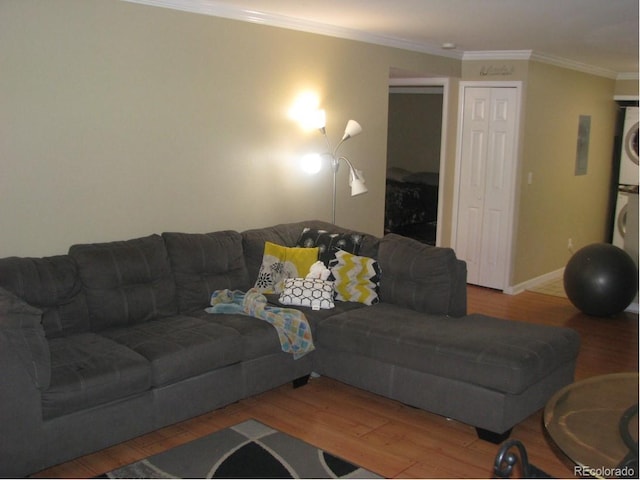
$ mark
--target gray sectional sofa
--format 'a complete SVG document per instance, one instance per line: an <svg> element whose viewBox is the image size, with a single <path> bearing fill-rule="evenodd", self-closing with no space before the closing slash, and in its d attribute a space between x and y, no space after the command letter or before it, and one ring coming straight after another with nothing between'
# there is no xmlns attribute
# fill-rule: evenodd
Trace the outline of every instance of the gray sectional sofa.
<svg viewBox="0 0 640 480"><path fill-rule="evenodd" d="M301 307L311 326L316 350L296 360L282 349L276 332L269 323L247 315L206 313L212 292L223 289L246 290L252 287L261 266L265 241L285 246L296 246L304 226L345 234L354 232L323 222L307 221L240 232L224 231L205 234L167 233L125 241L71 246L67 255L38 258L0 258L0 476L22 476L208 411L289 382L299 386L313 372L473 425L484 435L508 435L510 428L543 406L547 399L558 389L572 381L580 341L575 331L563 329L466 314L466 267L450 249L430 247L393 234L380 238L364 235L357 254L376 259L381 269L378 304L336 301L333 310L317 310ZM268 298L277 306L277 295Z"/></svg>

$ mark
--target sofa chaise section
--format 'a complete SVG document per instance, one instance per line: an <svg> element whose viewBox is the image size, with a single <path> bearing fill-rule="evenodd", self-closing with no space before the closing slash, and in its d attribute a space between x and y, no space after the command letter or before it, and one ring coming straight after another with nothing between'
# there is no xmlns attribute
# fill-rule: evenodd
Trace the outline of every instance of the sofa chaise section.
<svg viewBox="0 0 640 480"><path fill-rule="evenodd" d="M321 347L317 355L318 372L347 383L474 426L483 438L497 438L544 405L549 396L572 380L578 346L574 331L498 319L480 315L457 317L427 315L381 303L365 311L359 310L330 318L319 326L317 340Z"/></svg>
<svg viewBox="0 0 640 480"><path fill-rule="evenodd" d="M436 248L390 233L380 240L377 257L383 272L380 282L380 303L367 308L331 317L319 325L317 339L319 347L315 364L320 373L423 409L473 425L481 437L495 442L507 436L513 426L540 408L555 391L572 381L579 344L578 334L570 329L529 324L477 315L466 315L466 267L449 248Z"/></svg>

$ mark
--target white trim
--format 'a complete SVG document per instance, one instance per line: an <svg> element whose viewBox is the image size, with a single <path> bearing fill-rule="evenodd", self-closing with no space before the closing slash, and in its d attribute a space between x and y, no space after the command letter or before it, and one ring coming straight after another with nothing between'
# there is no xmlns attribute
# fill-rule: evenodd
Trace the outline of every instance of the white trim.
<svg viewBox="0 0 640 480"><path fill-rule="evenodd" d="M509 295L516 295L553 280L559 279L563 278L565 267L559 269L531 279L513 286L507 288L502 292ZM636 314L640 313L640 307L639 302L635 301L630 303L624 311L627 312Z"/></svg>
<svg viewBox="0 0 640 480"><path fill-rule="evenodd" d="M530 60L533 55L533 50L503 50L501 51L465 51L463 55L463 61L475 61L480 60L484 61L503 60Z"/></svg>
<svg viewBox="0 0 640 480"><path fill-rule="evenodd" d="M522 158L521 151L521 138L524 110L523 105L524 85L522 81L460 81L459 86L457 133L454 178L454 194L452 210L451 239L451 246L455 249L457 238L458 212L459 206L462 146L462 132L464 115L465 93L465 88L516 88L516 113L517 123L515 127L514 150L515 162L510 181L508 207L508 224L506 228L510 233L510 237L507 242L506 255L508 259L504 276L504 292L511 289L511 281L515 260L515 252L514 245L517 222L516 216L519 194L519 184L517 180L520 174Z"/></svg>
<svg viewBox="0 0 640 480"><path fill-rule="evenodd" d="M637 95L615 95L613 100L620 101L639 101L640 97Z"/></svg>
<svg viewBox="0 0 640 480"><path fill-rule="evenodd" d="M121 0L126 2L166 8L242 21L346 39L461 60L535 60L578 71L608 78L616 78L620 75L634 75L632 74L618 74L613 71L564 58L535 52L531 50L473 51L445 50L440 45L423 42L417 42L402 38L375 34L368 32L307 20L252 10L244 9L219 2L215 0Z"/></svg>
<svg viewBox="0 0 640 480"><path fill-rule="evenodd" d="M526 290L536 287L544 283L561 278L563 277L564 271L564 266L563 268L556 270L528 280L519 284L507 287L504 291L505 294L514 295L521 293Z"/></svg>
<svg viewBox="0 0 640 480"><path fill-rule="evenodd" d="M635 313L636 314L640 313L640 307L639 303L635 302L636 303L631 303L625 310L625 312Z"/></svg>
<svg viewBox="0 0 640 480"><path fill-rule="evenodd" d="M444 181L446 172L447 158L448 118L448 114L450 102L450 78L442 78L443 86L442 119L441 133L440 162L438 197L436 236L436 246L441 246L442 242L444 219Z"/></svg>
<svg viewBox="0 0 640 480"><path fill-rule="evenodd" d="M611 79L616 79L617 75L617 72L607 69L586 64L568 59L547 54L538 53L534 53L531 59L540 62L564 68Z"/></svg>
<svg viewBox="0 0 640 480"><path fill-rule="evenodd" d="M428 94L443 95L443 86L396 86L390 85L389 92L393 94L417 94L430 95Z"/></svg>
<svg viewBox="0 0 640 480"><path fill-rule="evenodd" d="M448 116L450 89L450 79L445 77L441 78L433 77L417 77L413 78L389 78L389 90L401 87L442 87L442 103L440 151L439 177L441 181L438 190L437 224L436 233L436 246L441 246L442 242L443 208L443 196L444 186L442 182L445 177L446 163L447 154L446 147Z"/></svg>
<svg viewBox="0 0 640 480"><path fill-rule="evenodd" d="M586 73L609 78L618 78L622 75L632 75L630 74L619 74L608 69L601 68L568 59L547 54L539 53L532 50L515 50L511 51L505 50L503 51L466 51L463 55L463 61L481 60L486 61L513 60L532 60Z"/></svg>
<svg viewBox="0 0 640 480"><path fill-rule="evenodd" d="M248 22L346 39L424 53L457 59L462 59L462 52L454 50L443 50L440 44L431 44L395 37L373 34L368 32L307 20L252 10L248 10L211 0L121 0L133 3L161 7Z"/></svg>
<svg viewBox="0 0 640 480"><path fill-rule="evenodd" d="M640 79L640 74L637 72L627 72L625 73L619 73L616 78L618 80L636 80L636 81Z"/></svg>

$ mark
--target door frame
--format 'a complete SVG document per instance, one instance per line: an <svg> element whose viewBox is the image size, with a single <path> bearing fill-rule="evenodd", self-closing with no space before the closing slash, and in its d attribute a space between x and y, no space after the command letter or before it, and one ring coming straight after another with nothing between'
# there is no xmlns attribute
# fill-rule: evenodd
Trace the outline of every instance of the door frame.
<svg viewBox="0 0 640 480"><path fill-rule="evenodd" d="M521 176L522 160L522 131L524 122L523 109L523 81L461 81L459 85L458 112L456 142L456 150L454 166L454 186L452 212L451 237L451 244L454 248L457 242L458 217L462 153L462 132L464 115L465 93L466 88L516 88L516 113L517 123L515 127L514 149L515 163L509 183L508 196L508 224L506 230L509 234L506 251L507 261L505 266L503 292L509 294L516 293L512 285L515 256L515 243L518 219L515 214L518 210L520 186L518 180Z"/></svg>
<svg viewBox="0 0 640 480"><path fill-rule="evenodd" d="M442 104L440 149L439 170L439 174L440 182L438 186L438 199L437 216L436 239L436 246L441 246L442 242L443 210L444 195L443 195L447 153L446 146L450 89L450 79L445 77L413 77L409 78L390 78L388 87L443 87L442 96Z"/></svg>

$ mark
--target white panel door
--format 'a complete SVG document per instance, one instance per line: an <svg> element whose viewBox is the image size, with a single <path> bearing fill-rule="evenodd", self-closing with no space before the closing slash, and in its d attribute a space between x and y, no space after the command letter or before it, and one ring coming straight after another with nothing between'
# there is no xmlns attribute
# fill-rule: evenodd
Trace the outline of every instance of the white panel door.
<svg viewBox="0 0 640 480"><path fill-rule="evenodd" d="M455 248L458 256L467 262L468 283L499 289L505 289L510 258L512 186L515 166L515 140L517 124L517 88L466 87L464 91L464 103L463 112L456 242Z"/></svg>
<svg viewBox="0 0 640 480"><path fill-rule="evenodd" d="M480 271L481 258L480 237L482 233L484 202L484 183L487 153L488 132L491 88L474 88L472 92L464 95L463 120L463 130L459 192L457 240L455 248L457 256L467 262L468 282L478 284Z"/></svg>

